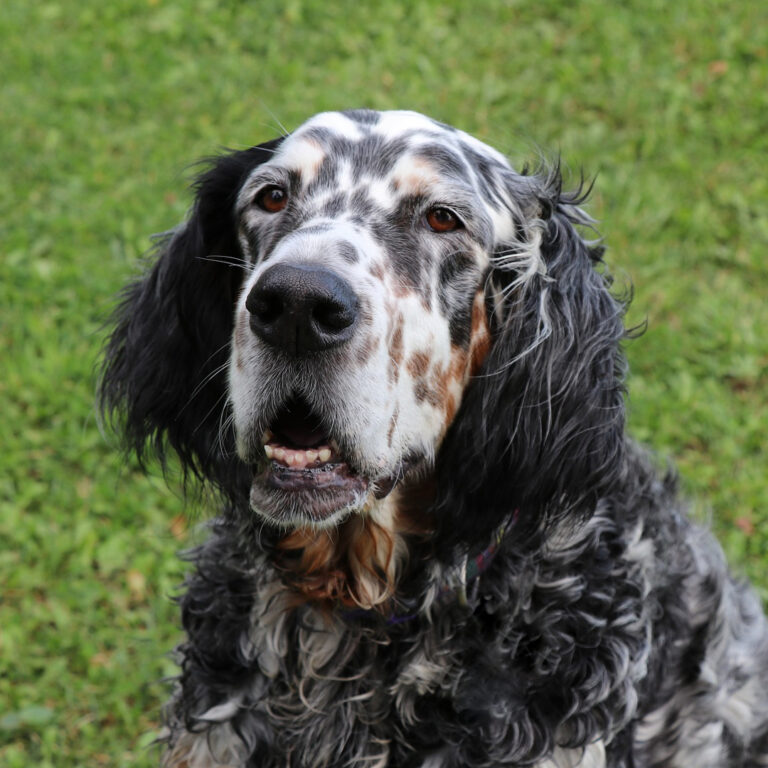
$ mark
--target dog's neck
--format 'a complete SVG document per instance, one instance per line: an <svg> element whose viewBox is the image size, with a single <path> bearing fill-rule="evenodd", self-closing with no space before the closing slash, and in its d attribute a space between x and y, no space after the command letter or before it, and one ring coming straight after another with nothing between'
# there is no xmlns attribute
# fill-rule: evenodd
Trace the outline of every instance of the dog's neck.
<svg viewBox="0 0 768 768"><path fill-rule="evenodd" d="M409 538L428 536L433 528L428 519L428 512L434 492L434 485L431 479L398 486L384 499L374 501L360 513L353 514L333 529L296 528L279 542L277 556L277 565L283 573L285 583L294 592L296 603L311 602L330 609L338 605L348 608L373 609L388 613L397 589L398 578L408 560Z"/></svg>

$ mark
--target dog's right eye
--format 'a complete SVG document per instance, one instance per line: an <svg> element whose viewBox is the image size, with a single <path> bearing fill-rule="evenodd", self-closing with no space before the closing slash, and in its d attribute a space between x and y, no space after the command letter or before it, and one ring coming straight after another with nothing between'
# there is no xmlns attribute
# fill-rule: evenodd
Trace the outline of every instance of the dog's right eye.
<svg viewBox="0 0 768 768"><path fill-rule="evenodd" d="M282 187L275 185L269 185L260 191L255 199L255 203L263 210L270 213L276 213L282 210L286 207L288 200L287 192Z"/></svg>
<svg viewBox="0 0 768 768"><path fill-rule="evenodd" d="M446 233L459 229L463 229L463 224L456 215L448 208L441 206L434 206L426 213L426 220L429 226L434 232L441 233Z"/></svg>

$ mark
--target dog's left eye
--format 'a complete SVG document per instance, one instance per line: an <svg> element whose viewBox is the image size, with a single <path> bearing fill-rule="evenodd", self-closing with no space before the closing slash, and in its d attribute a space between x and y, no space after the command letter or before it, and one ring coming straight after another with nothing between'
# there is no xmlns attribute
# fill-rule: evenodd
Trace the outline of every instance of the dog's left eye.
<svg viewBox="0 0 768 768"><path fill-rule="evenodd" d="M441 233L448 232L463 228L463 224L458 218L450 209L440 206L435 206L428 211L426 215L426 220L431 229L436 232Z"/></svg>
<svg viewBox="0 0 768 768"><path fill-rule="evenodd" d="M264 210L270 213L276 213L282 210L286 207L288 200L287 192L282 187L275 185L269 185L260 191L255 199L256 204Z"/></svg>

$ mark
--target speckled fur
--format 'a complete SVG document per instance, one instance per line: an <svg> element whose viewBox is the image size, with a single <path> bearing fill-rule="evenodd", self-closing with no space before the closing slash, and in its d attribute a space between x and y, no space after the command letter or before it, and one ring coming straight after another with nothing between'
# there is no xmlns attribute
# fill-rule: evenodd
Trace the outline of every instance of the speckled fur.
<svg viewBox="0 0 768 768"><path fill-rule="evenodd" d="M338 768L342 766L602 768L755 768L768 765L768 626L754 593L730 576L718 544L686 516L673 477L624 435L623 303L611 295L599 247L579 234L592 223L579 207L584 195L563 193L558 172L518 173L499 154L467 135L414 113L359 111L318 115L285 139L219 158L199 180L190 221L161 241L156 264L126 290L107 349L101 391L105 412L118 414L129 444L139 455L177 453L187 474L220 490L225 509L198 550L180 604L186 639L178 650L181 673L167 712L165 768ZM288 392L297 390L328 417L352 466L370 481L367 492L320 528L288 497L253 494L252 464L260 462L258 437ZM296 362L264 347L249 331L244 299L267 265L283 260L325 263L355 285L360 301L360 327L343 349ZM503 535L491 566L461 595L444 591L466 561L501 531ZM285 215L267 217L250 202L265 183L282 183L292 196ZM436 203L453 209L465 225L460 232L440 237L423 226L423 212ZM395 489L375 495L392 476Z"/></svg>

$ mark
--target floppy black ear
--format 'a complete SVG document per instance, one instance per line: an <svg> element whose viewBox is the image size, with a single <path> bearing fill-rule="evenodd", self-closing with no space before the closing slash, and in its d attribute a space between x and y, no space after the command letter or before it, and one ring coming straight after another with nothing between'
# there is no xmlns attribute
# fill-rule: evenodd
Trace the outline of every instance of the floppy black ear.
<svg viewBox="0 0 768 768"><path fill-rule="evenodd" d="M571 195L562 193L558 168L546 176L516 177L514 193L526 220L518 225L520 242L503 245L493 257L490 290L495 291L496 307L491 321L493 338L490 353L477 377L469 383L463 403L438 455L438 485L437 517L446 554L455 546L486 546L494 528L517 509L514 538L521 542L538 533L552 520L565 514L590 514L597 499L614 483L623 469L624 435L623 382L625 367L622 351L624 303L609 293L610 278L599 269L603 248L584 239L576 228L592 222L578 207L586 196L581 189Z"/></svg>
<svg viewBox="0 0 768 768"><path fill-rule="evenodd" d="M185 479L190 475L209 480L231 497L247 491L248 482L235 455L231 430L223 430L229 345L233 324L234 303L243 278L242 258L234 212L237 193L252 169L270 159L281 138L262 145L217 158L195 183L196 198L188 221L162 238L156 249L159 257L146 274L123 290L122 299L113 316L114 328L106 347L99 388L102 412L117 422L125 435L127 447L135 451L142 463L150 453L158 456L165 469L168 446L179 456Z"/></svg>

